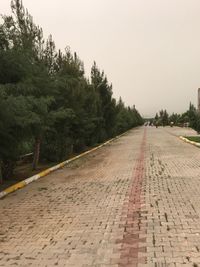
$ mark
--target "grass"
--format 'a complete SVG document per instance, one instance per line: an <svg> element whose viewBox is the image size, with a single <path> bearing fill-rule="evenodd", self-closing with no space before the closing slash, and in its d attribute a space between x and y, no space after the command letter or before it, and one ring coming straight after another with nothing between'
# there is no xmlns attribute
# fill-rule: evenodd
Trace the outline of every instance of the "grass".
<svg viewBox="0 0 200 267"><path fill-rule="evenodd" d="M186 136L184 137L191 141L195 142L200 143L200 136Z"/></svg>

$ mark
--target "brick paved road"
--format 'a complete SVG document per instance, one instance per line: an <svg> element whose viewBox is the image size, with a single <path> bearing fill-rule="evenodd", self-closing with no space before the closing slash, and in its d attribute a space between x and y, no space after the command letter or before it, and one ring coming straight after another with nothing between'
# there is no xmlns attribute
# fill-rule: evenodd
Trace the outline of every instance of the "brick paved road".
<svg viewBox="0 0 200 267"><path fill-rule="evenodd" d="M151 266L155 267L170 266L200 266L200 149L185 143L175 136L182 134L195 134L191 130L175 128L156 128L147 127L133 130L126 135L107 146L61 170L54 173L0 200L0 266L40 266L109 267L134 267Z"/></svg>

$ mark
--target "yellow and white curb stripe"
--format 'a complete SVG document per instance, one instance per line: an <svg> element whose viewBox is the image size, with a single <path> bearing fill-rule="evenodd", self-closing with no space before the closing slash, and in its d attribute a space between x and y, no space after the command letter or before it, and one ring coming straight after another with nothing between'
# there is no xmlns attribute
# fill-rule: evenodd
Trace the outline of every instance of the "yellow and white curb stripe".
<svg viewBox="0 0 200 267"><path fill-rule="evenodd" d="M32 182L37 180L42 177L46 176L52 172L57 170L72 162L89 154L110 143L124 135L131 130L128 130L122 134L115 137L96 147L83 153L79 154L79 155L72 158L56 165L41 172L16 184L15 184L0 192L0 199L13 192L24 187Z"/></svg>
<svg viewBox="0 0 200 267"><path fill-rule="evenodd" d="M188 139L182 136L179 136L179 138L185 142L193 145L197 147L200 147L200 143L188 140Z"/></svg>

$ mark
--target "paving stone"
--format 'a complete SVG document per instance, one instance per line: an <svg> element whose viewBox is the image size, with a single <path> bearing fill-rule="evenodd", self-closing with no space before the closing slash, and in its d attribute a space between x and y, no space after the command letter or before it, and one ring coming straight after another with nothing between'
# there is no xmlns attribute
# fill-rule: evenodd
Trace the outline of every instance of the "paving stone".
<svg viewBox="0 0 200 267"><path fill-rule="evenodd" d="M31 184L25 188L10 195L0 201L0 266L47 266L104 267L108 266L119 267L145 267L159 267L200 266L200 149L184 142L177 137L181 135L192 135L196 133L190 129L171 127L142 127L133 130L111 144L56 172Z"/></svg>

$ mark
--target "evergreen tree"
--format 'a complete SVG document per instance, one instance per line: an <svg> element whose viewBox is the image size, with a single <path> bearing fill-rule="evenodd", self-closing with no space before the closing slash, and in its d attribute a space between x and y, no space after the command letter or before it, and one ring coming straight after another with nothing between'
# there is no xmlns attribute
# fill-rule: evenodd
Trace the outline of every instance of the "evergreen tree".
<svg viewBox="0 0 200 267"><path fill-rule="evenodd" d="M83 63L75 52L73 55L68 47L64 52L57 50L51 35L45 40L42 29L34 23L33 19L23 5L21 0L12 0L11 5L12 15L3 17L3 21L0 25L0 180L9 178L12 174L17 161L22 154L34 151L33 169L37 168L39 160L58 161L66 159L71 153L81 151L131 128L142 124L143 120L135 107L126 107L121 98L118 103L112 96L112 87L103 71L102 73L94 62L91 71L91 81L85 77Z"/></svg>

